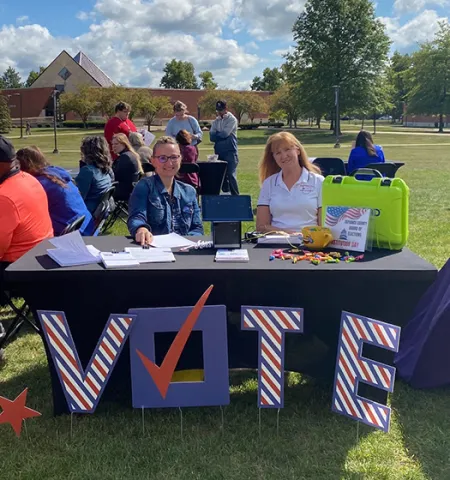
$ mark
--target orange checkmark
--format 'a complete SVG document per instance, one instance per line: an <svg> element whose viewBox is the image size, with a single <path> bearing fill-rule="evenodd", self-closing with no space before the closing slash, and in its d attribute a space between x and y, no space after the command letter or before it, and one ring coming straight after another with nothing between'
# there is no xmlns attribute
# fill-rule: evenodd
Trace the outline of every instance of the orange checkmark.
<svg viewBox="0 0 450 480"><path fill-rule="evenodd" d="M173 374L182 352L200 314L214 286L212 284L200 298L189 315L174 339L160 367L150 360L137 349L136 351L148 372L151 376L161 395L165 399Z"/></svg>

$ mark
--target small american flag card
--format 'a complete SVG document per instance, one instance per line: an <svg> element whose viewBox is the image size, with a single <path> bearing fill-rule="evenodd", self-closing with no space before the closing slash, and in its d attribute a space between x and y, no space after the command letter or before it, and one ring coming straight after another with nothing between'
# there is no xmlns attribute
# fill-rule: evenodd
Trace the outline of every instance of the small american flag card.
<svg viewBox="0 0 450 480"><path fill-rule="evenodd" d="M368 229L371 215L371 209L366 208L339 206L327 206L325 214L325 226L331 230L334 239L330 246L337 249L350 250L360 252L364 252L366 249Z"/></svg>

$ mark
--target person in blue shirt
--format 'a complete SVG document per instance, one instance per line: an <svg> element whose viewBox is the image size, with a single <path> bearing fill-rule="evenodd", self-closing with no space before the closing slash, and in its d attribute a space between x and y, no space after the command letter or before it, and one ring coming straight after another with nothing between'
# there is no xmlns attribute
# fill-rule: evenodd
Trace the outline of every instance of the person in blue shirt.
<svg viewBox="0 0 450 480"><path fill-rule="evenodd" d="M66 227L80 217L85 216L85 219L80 229L81 235L87 235L92 234L92 217L85 204L78 189L74 183L69 173L62 168L50 165L44 155L38 147L33 146L21 149L17 152L16 156L20 163L21 170L28 173L36 178L45 190L47 196L49 213L52 223L55 236L59 236Z"/></svg>
<svg viewBox="0 0 450 480"><path fill-rule="evenodd" d="M154 146L151 162L155 170L155 175L141 179L132 192L129 203L129 209L128 226L130 233L137 243L148 246L152 241L154 235L168 234L174 232L180 235L203 235L203 227L195 189L191 186L174 179L181 167L181 156L179 146L174 138L167 136L163 136L158 139Z"/></svg>
<svg viewBox="0 0 450 480"><path fill-rule="evenodd" d="M82 161L84 165L76 178L76 183L89 211L93 214L98 206L104 193L111 188L114 177L111 167L111 159L108 144L104 137L98 136L90 136L83 139L81 147Z"/></svg>
<svg viewBox="0 0 450 480"><path fill-rule="evenodd" d="M202 140L203 133L196 118L187 114L187 107L182 101L176 101L173 108L174 112L174 117L170 119L166 127L165 135L175 138L180 130L187 130L192 136L192 145L197 146Z"/></svg>
<svg viewBox="0 0 450 480"><path fill-rule="evenodd" d="M348 162L347 172L350 174L359 168L363 168L372 163L384 163L385 161L384 153L382 147L374 144L372 136L368 131L361 130L357 136L354 148L351 150Z"/></svg>

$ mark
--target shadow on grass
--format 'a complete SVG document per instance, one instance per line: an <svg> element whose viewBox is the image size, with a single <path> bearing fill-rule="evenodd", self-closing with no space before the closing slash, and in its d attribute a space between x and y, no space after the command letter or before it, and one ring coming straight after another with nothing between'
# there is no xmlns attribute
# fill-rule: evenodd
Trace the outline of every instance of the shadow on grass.
<svg viewBox="0 0 450 480"><path fill-rule="evenodd" d="M445 480L450 478L450 438L448 434L450 427L450 388L427 390L415 390L399 380L395 388L395 393L392 397L391 405L402 430L404 444L411 455L420 462L423 472L431 479L436 480Z"/></svg>

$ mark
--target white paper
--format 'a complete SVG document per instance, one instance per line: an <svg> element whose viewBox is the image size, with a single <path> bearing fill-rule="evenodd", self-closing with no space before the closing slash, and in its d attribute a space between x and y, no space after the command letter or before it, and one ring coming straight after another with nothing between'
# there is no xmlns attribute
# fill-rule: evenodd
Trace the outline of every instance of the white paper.
<svg viewBox="0 0 450 480"><path fill-rule="evenodd" d="M372 210L365 208L329 206L326 209L325 224L324 226L330 228L334 239L331 243L329 247L345 250L351 250L359 252L364 252L366 248L369 222Z"/></svg>
<svg viewBox="0 0 450 480"><path fill-rule="evenodd" d="M216 254L215 259L216 262L248 262L249 260L248 251L245 249L235 249L231 250L223 249L219 249Z"/></svg>
<svg viewBox="0 0 450 480"><path fill-rule="evenodd" d="M49 239L50 243L56 247L59 248L73 251L84 252L84 253L89 252L83 240L79 231L76 231L62 236Z"/></svg>
<svg viewBox="0 0 450 480"><path fill-rule="evenodd" d="M94 257L100 262L101 260L101 252L97 248L92 245L87 245L86 247L90 254Z"/></svg>
<svg viewBox="0 0 450 480"><path fill-rule="evenodd" d="M158 263L173 262L176 260L170 248L154 248L144 249L141 247L130 247L125 249L126 252L130 253L133 258L141 263Z"/></svg>
<svg viewBox="0 0 450 480"><path fill-rule="evenodd" d="M98 263L99 261L96 257L92 256L89 252L86 256L75 251L57 248L58 249L47 249L47 254L57 263L62 267L77 266Z"/></svg>
<svg viewBox="0 0 450 480"><path fill-rule="evenodd" d="M144 143L146 146L150 146L151 144L154 140L156 138L155 135L148 131L148 129L140 129L139 132L142 135Z"/></svg>
<svg viewBox="0 0 450 480"><path fill-rule="evenodd" d="M109 252L101 252L101 256L103 264L107 268L115 268L133 266L139 265L139 261L135 260L130 253L126 252L115 253Z"/></svg>
<svg viewBox="0 0 450 480"><path fill-rule="evenodd" d="M50 257L61 266L76 266L97 263L101 260L98 256L99 251L92 246L87 247L84 242L78 230L69 234L53 238L48 240L57 248L55 249L48 249L47 252Z"/></svg>
<svg viewBox="0 0 450 480"><path fill-rule="evenodd" d="M151 242L151 246L158 248L175 248L191 246L195 245L195 242L190 241L175 233L171 233L164 235L158 235L153 237L153 241Z"/></svg>

